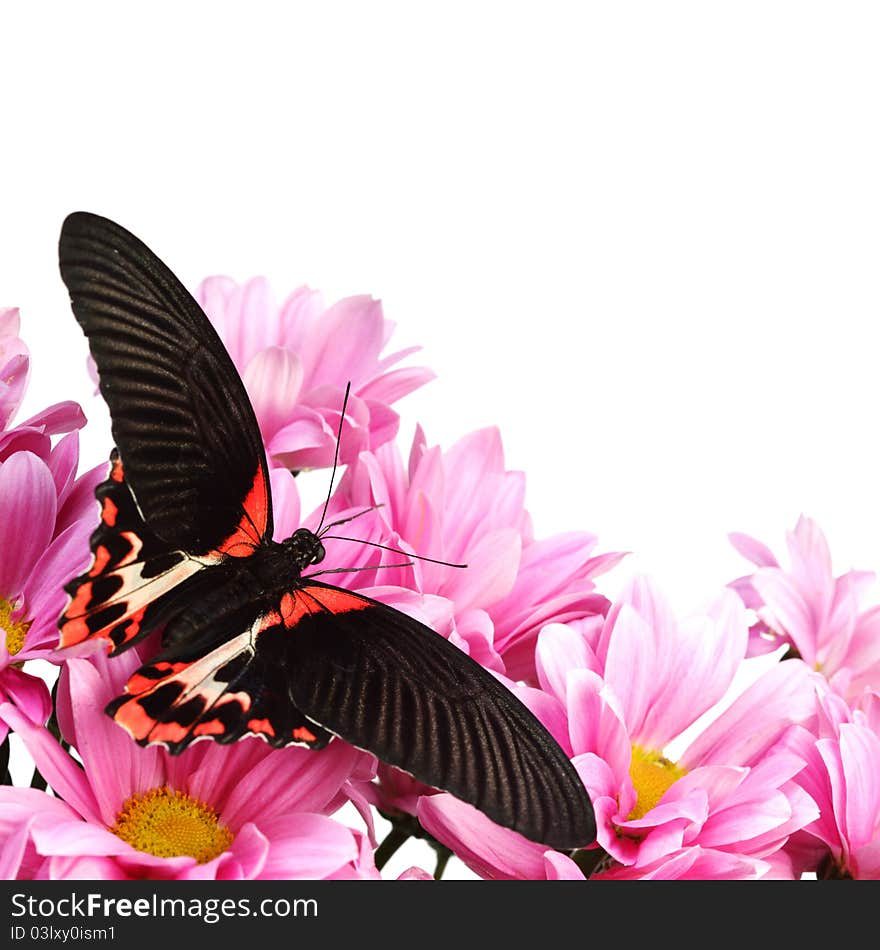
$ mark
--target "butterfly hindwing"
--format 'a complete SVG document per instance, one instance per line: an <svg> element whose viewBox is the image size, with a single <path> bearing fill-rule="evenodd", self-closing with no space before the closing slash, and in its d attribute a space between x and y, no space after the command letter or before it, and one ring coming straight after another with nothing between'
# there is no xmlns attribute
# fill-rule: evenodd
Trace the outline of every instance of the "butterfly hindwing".
<svg viewBox="0 0 880 950"><path fill-rule="evenodd" d="M96 488L96 496L101 507L100 523L91 536L92 563L87 571L66 585L70 600L60 619L60 647L67 648L95 639L108 639L113 656L137 643L171 615L178 606L186 588L193 586L201 572L213 562L210 558L196 559L179 550L171 550L152 533L143 521L127 484L119 452L113 450L109 477Z"/></svg>
<svg viewBox="0 0 880 950"><path fill-rule="evenodd" d="M126 467L126 479L147 525L171 549L204 556L214 551L244 557L264 538L272 535L272 518L267 466L259 427L243 384L225 347L200 307L166 265L136 237L110 220L80 211L67 217L62 227L59 245L60 271L70 293L72 309L86 336L99 373L101 390L110 410L114 439Z"/></svg>
<svg viewBox="0 0 880 950"><path fill-rule="evenodd" d="M296 594L297 607L292 613L289 668L291 700L327 729L419 779L476 806L498 822L553 847L580 847L594 839L595 826L590 798L569 759L535 716L485 669L440 635L399 611L355 593L305 579Z"/></svg>
<svg viewBox="0 0 880 950"><path fill-rule="evenodd" d="M297 743L317 750L330 742L331 734L296 708L289 697L286 662L289 632L277 610L260 613L241 623L241 611L236 610L225 616L212 618L210 640L200 648L182 644L166 650L138 670L126 683L126 693L110 703L106 710L141 745L160 743L176 755L200 738L209 737L221 743L230 743L250 734L260 736L276 748ZM238 627L238 633L229 633L232 625Z"/></svg>

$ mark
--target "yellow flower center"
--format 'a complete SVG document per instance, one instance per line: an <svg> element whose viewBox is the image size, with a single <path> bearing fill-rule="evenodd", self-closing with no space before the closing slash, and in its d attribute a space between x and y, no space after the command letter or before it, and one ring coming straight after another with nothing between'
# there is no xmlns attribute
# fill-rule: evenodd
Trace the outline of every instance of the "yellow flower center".
<svg viewBox="0 0 880 950"><path fill-rule="evenodd" d="M631 763L629 772L637 795L636 804L628 816L628 820L639 819L656 806L663 795L676 781L685 775L686 771L657 752L641 750L638 746L633 746Z"/></svg>
<svg viewBox="0 0 880 950"><path fill-rule="evenodd" d="M218 856L230 846L234 837L231 831L219 822L219 816L210 806L182 792L160 787L139 795L135 795L126 800L112 829L115 834L138 850L162 857L191 856L201 865Z"/></svg>
<svg viewBox="0 0 880 950"><path fill-rule="evenodd" d="M5 633L5 640L8 653L14 656L23 648L26 634L30 626L30 622L22 621L14 621L10 618L16 608L7 600L0 598L0 627Z"/></svg>

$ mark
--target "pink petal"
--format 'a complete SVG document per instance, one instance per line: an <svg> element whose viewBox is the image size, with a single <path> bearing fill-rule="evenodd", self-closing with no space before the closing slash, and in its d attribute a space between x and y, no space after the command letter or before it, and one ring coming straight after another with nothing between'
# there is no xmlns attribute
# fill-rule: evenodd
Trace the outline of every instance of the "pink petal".
<svg viewBox="0 0 880 950"><path fill-rule="evenodd" d="M425 367L407 367L385 373L375 378L368 383L358 388L358 394L363 400L388 405L397 401L411 392L436 378L436 373ZM403 352L398 357L406 355L420 348L415 347Z"/></svg>
<svg viewBox="0 0 880 950"><path fill-rule="evenodd" d="M458 611L479 607L488 608L508 593L515 580L520 556L520 535L515 529L495 531L479 539L468 553L467 568L462 570L447 569L449 581L441 586L438 592L453 600Z"/></svg>
<svg viewBox="0 0 880 950"><path fill-rule="evenodd" d="M769 867L766 863L739 855L696 847L690 847L664 857L648 865L618 868L595 875L590 880L730 880L753 879L761 877Z"/></svg>
<svg viewBox="0 0 880 950"><path fill-rule="evenodd" d="M72 432L63 437L52 449L48 464L56 486L59 507L63 504L75 481L79 458L79 432Z"/></svg>
<svg viewBox="0 0 880 950"><path fill-rule="evenodd" d="M84 570L89 562L89 538L94 526L87 522L79 522L70 526L42 552L23 588L22 592L27 617L34 618L26 639L24 660L35 652L54 648L58 641L58 630L57 621L68 600L64 585Z"/></svg>
<svg viewBox="0 0 880 950"><path fill-rule="evenodd" d="M548 880L584 880L584 874L576 863L568 856L556 851L549 850L544 853L545 875Z"/></svg>
<svg viewBox="0 0 880 950"><path fill-rule="evenodd" d="M238 367L246 367L260 350L277 342L278 333L277 328L278 312L270 285L264 277L254 277L243 284L233 288L228 299L226 313L223 321L224 339Z"/></svg>
<svg viewBox="0 0 880 950"><path fill-rule="evenodd" d="M142 748L133 742L127 732L104 714L103 708L115 693L90 660L74 658L66 662L73 718L76 724L77 750L91 783L103 822L109 826L113 824L125 800L135 794L145 792L164 784L164 775L160 762L164 753L156 747ZM137 658L133 656L121 665L130 667ZM119 668L122 658L115 658L111 661Z"/></svg>
<svg viewBox="0 0 880 950"><path fill-rule="evenodd" d="M264 834L253 823L247 823L236 835L231 847L217 859L216 880L253 880L261 877L269 855L271 844Z"/></svg>
<svg viewBox="0 0 880 950"><path fill-rule="evenodd" d="M846 810L843 816L850 848L854 850L869 844L877 836L880 825L880 755L880 738L868 729L853 724L843 723L840 728L840 759L846 783Z"/></svg>
<svg viewBox="0 0 880 950"><path fill-rule="evenodd" d="M789 534L787 539L793 574L801 582L805 582L805 586L817 592L824 591L828 594L833 583L831 557L826 538L816 522L801 514L793 532Z"/></svg>
<svg viewBox="0 0 880 950"><path fill-rule="evenodd" d="M312 468L325 467L332 464L336 445L336 431L329 426L320 413L302 405L298 405L294 408L292 421L276 432L267 444L267 451L272 457L274 462L295 471Z"/></svg>
<svg viewBox="0 0 880 950"><path fill-rule="evenodd" d="M292 351L273 345L258 352L247 364L242 376L266 442L288 423L300 393L303 379L303 370L299 358Z"/></svg>
<svg viewBox="0 0 880 950"><path fill-rule="evenodd" d="M747 765L753 762L776 741L791 724L807 719L815 711L814 674L801 660L787 660L770 669L753 683L692 742L678 760L687 769L710 764Z"/></svg>
<svg viewBox="0 0 880 950"><path fill-rule="evenodd" d="M434 837L451 848L464 863L483 878L499 880L522 879L544 879L546 874L544 860L545 846L532 842L515 832L498 826L478 810L446 793L419 798L417 813L420 823Z"/></svg>
<svg viewBox="0 0 880 950"><path fill-rule="evenodd" d="M89 854L95 856L109 856L127 854L133 850L131 845L119 838L105 827L80 820L70 820L62 822L57 822L49 827L38 825L33 829L32 836L38 851L44 855L82 856Z"/></svg>
<svg viewBox="0 0 880 950"><path fill-rule="evenodd" d="M653 698L653 690L657 681L657 640L661 638L652 629L648 620L642 616L628 603L623 603L619 608L614 619L612 636L607 639L607 654L605 658L604 677L620 703L628 733L635 736L639 735Z"/></svg>
<svg viewBox="0 0 880 950"><path fill-rule="evenodd" d="M50 471L44 462L30 452L17 452L0 465L0 560L0 595L13 600L19 595L32 568L53 536L57 508L55 484Z"/></svg>
<svg viewBox="0 0 880 950"><path fill-rule="evenodd" d="M0 842L0 880L9 881L27 877L27 870L22 868L26 861L27 850L32 849L31 832L33 824L37 820L35 815L25 815L17 825L10 829Z"/></svg>
<svg viewBox="0 0 880 950"><path fill-rule="evenodd" d="M434 880L433 876L421 868L416 866L411 866L402 872L397 878L398 881L407 880L432 881Z"/></svg>
<svg viewBox="0 0 880 950"><path fill-rule="evenodd" d="M744 607L735 593L727 589L710 609L709 616L691 619L678 625L677 637L659 645L661 651L668 647L668 656L657 681L653 684L651 705L638 732L630 731L631 737L646 748L661 749L722 698L732 683L736 672L745 655L748 636Z"/></svg>
<svg viewBox="0 0 880 950"><path fill-rule="evenodd" d="M567 694L569 725L572 749L576 756L585 753L593 753L608 764L615 778L615 783L618 788L628 777L631 758L631 744L621 717L610 701L611 697L602 680L595 674L587 670L575 670L568 674Z"/></svg>
<svg viewBox="0 0 880 950"><path fill-rule="evenodd" d="M337 793L350 774L360 754L357 750L340 740L335 740L319 754L300 748L290 748L266 757L240 777L222 810L223 819L233 829L247 821L264 820L293 810L319 812Z"/></svg>
<svg viewBox="0 0 880 950"><path fill-rule="evenodd" d="M359 859L358 841L353 830L325 816L306 814L292 814L260 822L260 829L271 844L261 875L263 879L322 879L328 877L345 865Z"/></svg>
<svg viewBox="0 0 880 950"><path fill-rule="evenodd" d="M536 662L538 677L541 687L565 703L567 698L567 678L569 670L588 669L599 675L598 662L583 633L571 626L557 623L552 623L545 626L539 634L536 655Z"/></svg>
<svg viewBox="0 0 880 950"><path fill-rule="evenodd" d="M30 674L13 666L0 670L0 695L4 695L36 725L45 725L52 711L52 702L46 682L42 678Z"/></svg>
<svg viewBox="0 0 880 950"><path fill-rule="evenodd" d="M745 558L759 567L779 567L777 560L768 547L761 542L747 535L736 532L728 534L728 538L733 547Z"/></svg>
<svg viewBox="0 0 880 950"><path fill-rule="evenodd" d="M95 490L98 484L106 479L108 474L108 467L106 463L102 463L78 477L63 502L56 521L56 536L81 519L87 521L91 529L96 527L99 519L99 508L95 495Z"/></svg>
<svg viewBox="0 0 880 950"><path fill-rule="evenodd" d="M25 354L20 354L12 357L0 367L0 429L5 429L17 412L23 400L27 385L29 373L29 357Z"/></svg>
<svg viewBox="0 0 880 950"><path fill-rule="evenodd" d="M194 297L211 321L223 339L227 339L225 316L229 301L237 286L236 282L228 276L217 275L205 278L199 285L194 293Z"/></svg>
<svg viewBox="0 0 880 950"><path fill-rule="evenodd" d="M399 430L400 424L400 415L385 404L372 399L364 399L363 402L369 412L368 437L367 449L373 450L389 442L395 438ZM345 457L349 461L353 461L353 455L347 452Z"/></svg>
<svg viewBox="0 0 880 950"><path fill-rule="evenodd" d="M804 600L798 588L790 577L781 570L767 568L756 571L752 578L752 584L766 605L758 611L760 618L777 632L790 637L803 660L812 666L816 661L816 632L809 606Z"/></svg>
<svg viewBox="0 0 880 950"><path fill-rule="evenodd" d="M62 749L46 729L34 725L28 718L9 703L2 703L0 707L0 716L16 733L22 740L40 772L54 791L89 822L101 823L98 805L84 773Z"/></svg>
<svg viewBox="0 0 880 950"><path fill-rule="evenodd" d="M364 294L341 299L324 313L320 323L320 332L313 335L301 353L310 389L322 385L344 386L350 380L356 389L361 380L370 377L384 343L384 320L380 302Z"/></svg>
<svg viewBox="0 0 880 950"><path fill-rule="evenodd" d="M51 406L19 424L19 428L32 428L40 430L44 435L53 435L66 433L83 427L86 423L86 418L81 408L75 401L65 401Z"/></svg>

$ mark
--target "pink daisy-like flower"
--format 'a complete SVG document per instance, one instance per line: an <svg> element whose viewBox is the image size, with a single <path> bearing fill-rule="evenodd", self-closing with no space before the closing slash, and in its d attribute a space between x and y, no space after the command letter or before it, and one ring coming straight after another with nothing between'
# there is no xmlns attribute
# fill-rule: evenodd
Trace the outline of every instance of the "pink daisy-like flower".
<svg viewBox="0 0 880 950"><path fill-rule="evenodd" d="M275 464L294 470L328 467L333 462L346 383L353 385L342 427L341 454L343 463L394 438L399 428L399 416L389 406L435 376L425 367L391 368L419 347L382 355L395 326L383 316L381 303L368 296L351 296L326 307L319 293L303 287L293 292L279 308L265 278L254 278L241 285L226 277L211 277L202 282L195 295L216 328L242 376L257 416L269 456Z"/></svg>
<svg viewBox="0 0 880 950"><path fill-rule="evenodd" d="M833 576L830 551L825 536L814 521L802 516L787 537L790 570L784 569L764 544L744 534L731 534L730 539L737 551L757 566L757 570L732 582L731 586L759 618L750 630L749 655L768 652L786 643L805 662L828 679L834 689L849 699L854 699L867 687L880 683L880 605L866 606L865 599L876 578L872 572L850 571L838 577Z"/></svg>
<svg viewBox="0 0 880 950"><path fill-rule="evenodd" d="M0 435L0 635L0 701L12 701L35 722L44 723L52 708L44 680L21 669L28 660L44 659L56 663L57 619L67 598L62 586L86 566L88 558L88 539L99 518L93 490L102 476L103 466L76 478L79 458L78 432L72 432L86 422L79 407L72 402L53 406L24 423ZM53 446L51 436L64 432L69 433ZM6 726L0 722L0 739L6 735Z"/></svg>
<svg viewBox="0 0 880 950"><path fill-rule="evenodd" d="M17 308L0 308L0 430L5 429L19 408L26 388L29 370L29 360L27 347L19 336L20 326L19 312Z"/></svg>
<svg viewBox="0 0 880 950"><path fill-rule="evenodd" d="M547 626L539 638L537 665L543 693L520 691L520 697L540 717L570 755L589 792L596 813L599 844L614 865L653 873L673 856L693 847L737 856L737 866L781 874L787 866L785 858L775 857L790 835L817 817L816 806L794 780L805 761L778 743L792 723L808 718L812 713L811 672L801 663L781 664L753 684L673 761L666 748L726 694L745 651L747 633L744 609L732 592L724 595L703 616L678 624L661 597L646 580L636 579L610 611L598 640L577 624ZM474 814L468 826L449 810L468 807L453 804L447 795L419 801L419 817L432 833L484 876L537 877L548 857L546 850ZM699 861L701 873L723 866Z"/></svg>
<svg viewBox="0 0 880 950"><path fill-rule="evenodd" d="M117 658L70 659L63 669L56 705L62 735L76 751L82 763L81 769L45 729L35 725L12 704L0 705L0 714L18 734L57 797L31 789L0 787L0 873L4 878L199 879L378 878L367 836L328 816L347 800L343 789L352 774L363 767L365 755L337 740L319 754L300 748L273 749L253 738L228 746L202 741L175 758L160 748L141 748L102 711L108 700L118 694L141 661L136 648Z"/></svg>
<svg viewBox="0 0 880 950"><path fill-rule="evenodd" d="M806 826L793 842L792 853L806 870L815 870L820 878L880 880L880 694L871 691L863 695L858 708L850 709L842 698L827 689L816 689L818 739L804 728L788 737L788 745L806 760L806 768L798 775L798 781L817 803L820 813L818 818Z"/></svg>

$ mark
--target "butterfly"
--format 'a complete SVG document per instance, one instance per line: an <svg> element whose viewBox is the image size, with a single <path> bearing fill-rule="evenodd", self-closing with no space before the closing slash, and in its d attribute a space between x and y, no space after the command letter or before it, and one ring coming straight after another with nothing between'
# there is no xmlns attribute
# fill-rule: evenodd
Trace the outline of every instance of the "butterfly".
<svg viewBox="0 0 880 950"><path fill-rule="evenodd" d="M595 839L593 806L579 776L556 740L510 690L444 637L404 613L361 594L323 582L309 571L325 557L320 537L304 527L282 542L274 541L269 469L256 417L239 374L207 316L167 266L140 240L110 219L78 211L64 220L59 241L60 271L99 373L101 392L109 408L114 443L108 478L96 488L101 519L90 540L92 564L64 588L70 598L59 620L61 650L101 640L112 658L163 626L160 651L137 670L105 711L142 746L159 744L175 755L203 737L225 744L256 735L276 748L296 744L320 751L336 736L431 785L475 806L497 823L554 848L574 849Z"/></svg>

